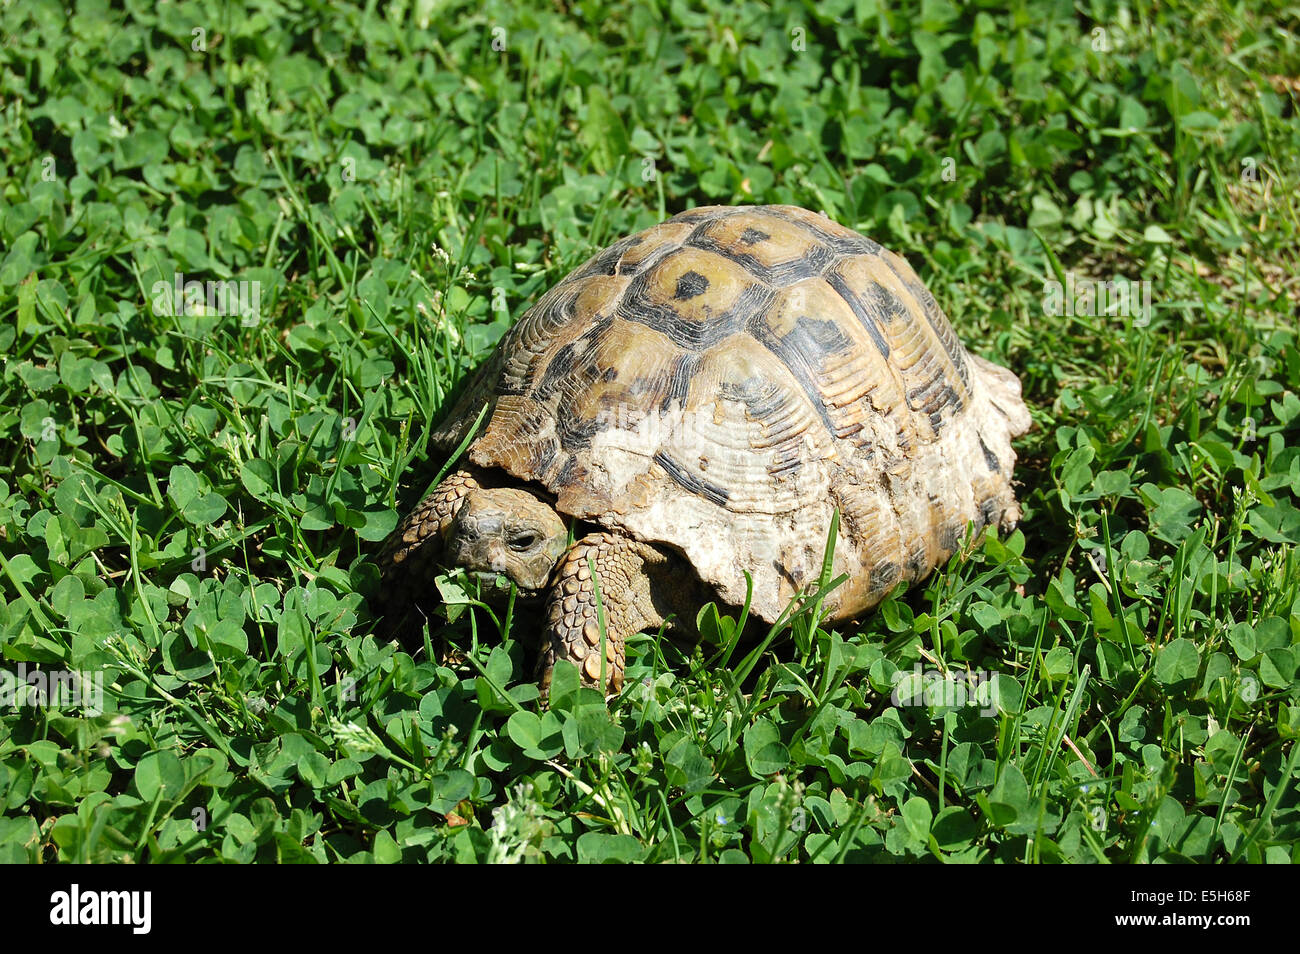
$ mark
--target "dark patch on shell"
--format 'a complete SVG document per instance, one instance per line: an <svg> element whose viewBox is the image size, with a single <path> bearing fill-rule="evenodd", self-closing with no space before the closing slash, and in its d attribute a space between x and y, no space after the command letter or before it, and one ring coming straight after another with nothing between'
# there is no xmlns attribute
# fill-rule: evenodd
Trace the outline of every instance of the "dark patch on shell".
<svg viewBox="0 0 1300 954"><path fill-rule="evenodd" d="M556 415L556 432L561 447L570 454L589 447L595 433L604 429L604 424L600 419L584 418L572 413L562 413Z"/></svg>
<svg viewBox="0 0 1300 954"><path fill-rule="evenodd" d="M965 537L965 527L951 522L944 526L941 532L941 546L946 554L950 555L959 549Z"/></svg>
<svg viewBox="0 0 1300 954"><path fill-rule="evenodd" d="M687 300L704 293L710 286L709 280L704 276L694 270L690 270L682 274L678 279L674 295L674 300Z"/></svg>
<svg viewBox="0 0 1300 954"><path fill-rule="evenodd" d="M980 513L984 525L991 525L995 524L1000 516L1001 511L996 500L992 499L986 499L980 503Z"/></svg>
<svg viewBox="0 0 1300 954"><path fill-rule="evenodd" d="M552 356L535 391L535 399L544 400L567 381L572 379L577 363L581 358L577 353L576 343L571 342L556 351Z"/></svg>
<svg viewBox="0 0 1300 954"><path fill-rule="evenodd" d="M997 457L988 447L981 436L979 438L979 444L984 456L986 464L991 472L996 473L1000 473L1000 463Z"/></svg>
<svg viewBox="0 0 1300 954"><path fill-rule="evenodd" d="M874 594L879 594L889 590L900 580L900 568L897 563L886 561L875 566L870 573L869 584L870 591Z"/></svg>
<svg viewBox="0 0 1300 954"><path fill-rule="evenodd" d="M703 480L686 470L677 462L667 454L660 452L653 457L654 462L660 465L674 482L693 495L701 496L720 506L725 506L729 498L729 494L727 490L711 482Z"/></svg>
<svg viewBox="0 0 1300 954"><path fill-rule="evenodd" d="M907 310L903 304L891 290L884 285L876 283L868 285L862 289L863 295L875 316L886 323L891 323L901 316L906 316Z"/></svg>
<svg viewBox="0 0 1300 954"><path fill-rule="evenodd" d="M929 415L941 414L943 410L950 407L959 412L965 405L960 396L947 381L942 369L939 369L926 381L908 390L905 396L910 409ZM934 429L938 432L938 423Z"/></svg>
<svg viewBox="0 0 1300 954"><path fill-rule="evenodd" d="M841 275L833 272L826 276L826 280L845 301L871 338L883 357L888 360L891 353L891 348L882 334L879 322L873 312L873 307L863 300L856 290L850 287Z"/></svg>
<svg viewBox="0 0 1300 954"><path fill-rule="evenodd" d="M640 235L635 235L619 241L599 252L565 281L578 280L598 275L614 275L618 273L618 264L625 253L645 241Z"/></svg>
<svg viewBox="0 0 1300 954"><path fill-rule="evenodd" d="M909 581L915 581L921 578L927 573L929 568L925 544L919 544L910 551L906 559L905 568Z"/></svg>
<svg viewBox="0 0 1300 954"><path fill-rule="evenodd" d="M699 360L699 355L688 353L680 356L674 361L664 394L659 406L661 411L667 411L675 401L680 407L686 408L691 384L695 375Z"/></svg>
<svg viewBox="0 0 1300 954"><path fill-rule="evenodd" d="M566 487L572 485L576 477L578 470L578 463L577 458L571 456L566 460L557 476L557 486Z"/></svg>

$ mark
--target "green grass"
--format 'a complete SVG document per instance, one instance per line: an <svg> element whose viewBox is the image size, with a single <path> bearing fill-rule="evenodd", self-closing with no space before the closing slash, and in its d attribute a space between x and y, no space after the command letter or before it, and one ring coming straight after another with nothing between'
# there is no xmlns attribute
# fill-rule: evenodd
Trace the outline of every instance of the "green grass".
<svg viewBox="0 0 1300 954"><path fill-rule="evenodd" d="M0 705L0 861L672 860L713 861L1293 862L1299 860L1300 420L1297 12L1279 3L1135 4L1022 0L1013 12L943 1L722 5L579 3L562 14L508 4L126 3L128 12L31 0L0 11L0 670L102 673L104 713L67 705ZM375 638L373 550L443 467L426 446L448 396L532 301L603 244L695 204L792 203L823 211L910 258L972 349L1019 374L1037 427L1017 443L1024 521L852 627L823 624L816 599L797 607L758 644L737 642L739 608L703 611L704 644L689 656L651 634L632 643L628 688L611 707L560 669L550 710L537 712L530 619L455 602L421 649ZM1071 315L1044 305L1048 280L1150 281L1151 314ZM164 306L175 276L261 282L258 318ZM976 674L987 695L974 706L913 692L925 673Z"/></svg>

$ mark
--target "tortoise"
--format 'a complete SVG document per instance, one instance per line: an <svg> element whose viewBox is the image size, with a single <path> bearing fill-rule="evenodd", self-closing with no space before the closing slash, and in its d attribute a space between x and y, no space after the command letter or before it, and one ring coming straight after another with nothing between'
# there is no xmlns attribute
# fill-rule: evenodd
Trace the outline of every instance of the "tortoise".
<svg viewBox="0 0 1300 954"><path fill-rule="evenodd" d="M1010 441L1031 426L1015 374L965 350L935 300L903 258L821 214L790 206L694 207L600 251L549 291L508 332L432 438L436 448L449 453L465 442L486 404L483 428L467 447L468 463L445 478L397 527L378 555L386 586L413 595L428 591L437 567L460 567L488 581L506 577L523 593L545 596L544 639L538 674L545 695L556 659L575 662L585 684L618 692L624 683L626 640L671 618L689 626L703 601L750 605L750 614L771 623L820 577L833 518L841 521L832 572L849 577L824 603L828 622L864 614L901 583L917 583L961 547L969 527L1011 529L1021 516L1011 482L1015 455Z"/></svg>

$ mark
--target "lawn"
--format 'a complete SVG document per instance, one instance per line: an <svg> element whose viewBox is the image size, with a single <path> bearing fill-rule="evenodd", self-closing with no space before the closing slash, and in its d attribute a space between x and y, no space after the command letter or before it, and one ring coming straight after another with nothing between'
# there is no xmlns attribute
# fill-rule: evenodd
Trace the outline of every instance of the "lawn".
<svg viewBox="0 0 1300 954"><path fill-rule="evenodd" d="M827 0L814 3L505 3L142 2L19 0L0 16L0 861L1300 862L1300 406L1300 44L1297 8L1278 2ZM447 606L418 641L388 640L375 610L378 545L445 468L427 442L455 390L544 291L604 245L695 205L774 203L819 210L909 259L970 349L1019 375L1035 427L1016 443L1023 520L853 624L825 624L813 597L756 641L738 639L739 607L701 607L702 645L690 652L648 633L631 643L628 688L609 704L562 669L545 710L533 680L538 627L527 613L481 607L453 575L437 580Z"/></svg>

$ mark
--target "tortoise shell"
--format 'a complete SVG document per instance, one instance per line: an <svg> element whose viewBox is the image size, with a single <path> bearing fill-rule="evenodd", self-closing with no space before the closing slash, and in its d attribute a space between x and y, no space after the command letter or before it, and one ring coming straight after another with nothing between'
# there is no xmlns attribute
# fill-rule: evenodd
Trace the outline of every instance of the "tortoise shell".
<svg viewBox="0 0 1300 954"><path fill-rule="evenodd" d="M486 425L467 450L471 462L546 488L558 512L679 551L722 601L738 606L747 599L746 573L753 581L751 612L770 622L820 574L834 512L842 521L832 569L850 577L826 602L835 620L878 604L898 582L922 579L961 545L969 524L1012 526L1020 515L1010 483L1015 456L1010 441L1031 424L1014 374L966 352L937 303L905 261L877 243L804 208L768 206L695 208L602 250L553 288L508 333L433 439L445 451L457 447L487 403Z"/></svg>

